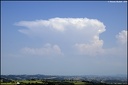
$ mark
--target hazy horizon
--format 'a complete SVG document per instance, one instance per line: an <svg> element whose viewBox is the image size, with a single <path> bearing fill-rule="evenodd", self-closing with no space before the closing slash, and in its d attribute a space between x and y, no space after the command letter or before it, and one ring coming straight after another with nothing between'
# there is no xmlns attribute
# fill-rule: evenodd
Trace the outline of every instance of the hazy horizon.
<svg viewBox="0 0 128 85"><path fill-rule="evenodd" d="M55 74L57 75L47 74L0 74L3 75L38 75L51 76L114 76L112 77L116 76L123 77L127 77L127 74L119 74L107 75L103 75L91 74L78 75L59 75Z"/></svg>
<svg viewBox="0 0 128 85"><path fill-rule="evenodd" d="M127 2L120 2L98 1L40 1L1 1L1 74L29 74L64 75L113 75L120 74L127 75Z"/></svg>

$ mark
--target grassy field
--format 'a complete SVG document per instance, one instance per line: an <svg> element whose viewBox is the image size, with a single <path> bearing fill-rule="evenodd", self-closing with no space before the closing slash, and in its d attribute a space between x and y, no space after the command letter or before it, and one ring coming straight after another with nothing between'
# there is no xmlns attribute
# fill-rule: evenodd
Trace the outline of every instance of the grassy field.
<svg viewBox="0 0 128 85"><path fill-rule="evenodd" d="M0 85L18 85L15 83L1 83Z"/></svg>
<svg viewBox="0 0 128 85"><path fill-rule="evenodd" d="M85 85L85 82L76 82L73 84L78 85Z"/></svg>
<svg viewBox="0 0 128 85"><path fill-rule="evenodd" d="M44 83L40 80L36 80L34 81L22 80L24 81L20 81L18 82L27 83Z"/></svg>

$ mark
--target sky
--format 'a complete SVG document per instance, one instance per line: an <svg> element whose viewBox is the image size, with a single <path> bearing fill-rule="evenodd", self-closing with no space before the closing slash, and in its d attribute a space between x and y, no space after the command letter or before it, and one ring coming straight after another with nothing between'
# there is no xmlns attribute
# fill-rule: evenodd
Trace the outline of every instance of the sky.
<svg viewBox="0 0 128 85"><path fill-rule="evenodd" d="M57 75L108 75L127 74L127 14L127 2L125 1L120 2L98 1L2 1L1 4L1 74L34 74Z"/></svg>

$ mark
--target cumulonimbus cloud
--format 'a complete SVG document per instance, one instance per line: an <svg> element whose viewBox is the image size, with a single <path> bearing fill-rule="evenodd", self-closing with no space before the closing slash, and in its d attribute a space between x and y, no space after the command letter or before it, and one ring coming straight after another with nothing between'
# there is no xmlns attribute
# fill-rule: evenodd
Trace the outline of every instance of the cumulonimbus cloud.
<svg viewBox="0 0 128 85"><path fill-rule="evenodd" d="M103 49L104 41L99 38L100 34L104 32L106 29L105 30L105 25L100 21L96 19L80 18L60 18L56 17L58 18L53 18L46 20L25 21L22 21L15 23L15 25L20 26L26 27L26 29L21 29L18 31L27 35L41 36L50 36L50 38L57 38L56 41L58 40L58 44L61 41L66 41L72 43L73 47L75 47L75 48L80 55L95 56L99 55L100 54L105 54L103 55L110 54L117 54L114 52L120 52L121 49L122 51L122 47L119 48L115 47L110 48L106 49ZM23 52L28 54L39 55L59 54L62 54L60 47L57 45L53 45L53 46L50 44L46 44L44 47L40 48L29 48L27 47L22 49ZM127 32L128 31L124 30L117 35L116 36L117 40L119 43L119 45L123 45L127 43ZM66 36L66 38L63 37L59 38L56 36L61 36L60 34L64 34L63 36ZM53 37L54 35L55 32L56 37ZM48 37L47 39L49 39ZM68 50L68 47L67 48Z"/></svg>
<svg viewBox="0 0 128 85"><path fill-rule="evenodd" d="M54 55L52 56L57 55L63 55L63 53L61 51L60 47L57 45L52 45L48 43L46 44L41 48L34 48L26 47L21 50L21 52L25 54L32 55L44 56L48 56L51 55L49 56Z"/></svg>
<svg viewBox="0 0 128 85"><path fill-rule="evenodd" d="M43 32L47 32L47 30L49 30L48 32L57 32L61 33L63 32L68 33L65 35L69 37L66 38L70 38L68 42L72 42L70 41L73 40L75 41L75 45L74 45L76 49L81 53L79 54L91 55L95 55L100 53L103 52L102 45L103 47L103 40L101 40L99 39L99 35L105 31L105 25L100 21L96 19L80 18L50 18L52 19L44 20L27 21L22 21L15 23L15 25L20 26L26 27L26 29L20 29L19 32L29 35L37 35L46 36L42 34L46 34ZM33 49L27 48L23 49L29 52L37 53L36 51L38 51L42 50L41 48L40 50L38 49L33 51ZM62 40L59 40L59 41L63 41ZM67 40L63 40L64 41L66 41ZM60 36L59 34L58 36ZM51 36L52 38L52 35ZM40 52L38 53L39 54Z"/></svg>
<svg viewBox="0 0 128 85"><path fill-rule="evenodd" d="M54 31L61 32L67 32L67 34L65 35L71 36L69 37L75 40L76 40L76 44L74 45L77 50L82 54L92 55L93 53L93 55L98 54L98 53L103 51L102 48L103 44L103 40L100 40L99 38L99 34L105 31L106 29L105 30L105 25L103 23L96 19L80 18L52 18L48 20L43 20L27 21L22 21L15 23L15 25L20 26L26 27L26 29L20 29L19 31L22 33L29 35L41 35L41 37L44 33L45 35L44 31L47 32L47 31L45 30L49 30L48 32L56 32ZM28 48L23 49L26 50L28 52L33 52L34 55L36 51L39 51L38 55L39 53L40 55L40 51L44 50L44 51L47 49L39 49L35 50ZM68 42L72 42L71 39L67 39L69 40ZM89 43L83 42L83 41L87 41ZM79 42L81 41L82 39L82 42L84 43ZM47 52L48 51L44 52L47 53Z"/></svg>

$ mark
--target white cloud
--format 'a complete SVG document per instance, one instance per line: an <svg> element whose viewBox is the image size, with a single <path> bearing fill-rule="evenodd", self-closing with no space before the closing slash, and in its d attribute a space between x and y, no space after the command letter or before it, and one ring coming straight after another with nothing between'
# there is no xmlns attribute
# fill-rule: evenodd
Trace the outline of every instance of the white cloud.
<svg viewBox="0 0 128 85"><path fill-rule="evenodd" d="M127 46L126 48L127 40L127 31L126 30L122 30L118 35L116 35L117 40L119 44L118 43L115 47L107 48L108 49L103 48L103 40L101 40L100 41L99 36L94 36L94 37L91 42L87 43L84 43L80 44L82 43L78 44L75 44L75 46L79 52L79 53L83 55L94 56L100 55L109 56L124 56L124 58L127 54Z"/></svg>
<svg viewBox="0 0 128 85"><path fill-rule="evenodd" d="M117 36L116 34L117 41L120 42L118 43L123 45L127 43L127 31L126 30L122 30Z"/></svg>
<svg viewBox="0 0 128 85"><path fill-rule="evenodd" d="M90 43L76 44L75 45L75 46L79 52L79 53L83 55L96 56L100 54L103 54L104 53L104 49L102 48L103 44L103 40L99 40L99 37L98 36L94 36L94 38Z"/></svg>
<svg viewBox="0 0 128 85"><path fill-rule="evenodd" d="M33 32L39 34L37 33L42 33L39 31L44 31L44 29L48 29L47 30L49 29L58 31L62 32L66 30L71 29L75 30L78 29L76 30L86 29L86 31L90 29L90 30L95 31L98 33L101 33L105 31L105 27L104 24L96 19L80 18L52 18L48 20L43 20L27 21L21 21L14 24L18 26L23 26L29 28L27 29L20 29L19 31L26 34L30 32Z"/></svg>
<svg viewBox="0 0 128 85"><path fill-rule="evenodd" d="M72 45L75 47L76 51L76 53L78 53L81 55L93 56L102 55L122 55L124 54L126 50L122 47L120 46L103 49L104 42L102 41L104 40L99 39L100 34L103 33L106 29L105 30L105 25L100 21L96 19L80 18L50 18L52 19L44 20L26 21L22 21L15 23L15 25L20 26L26 27L26 29L20 29L19 32L29 35L40 36L44 36L43 39L49 40L48 43L49 41L53 42L53 41L60 44L60 40L63 45L63 46L67 46L65 50L69 50L72 54L72 50L68 46ZM27 54L38 55L49 55L54 54L58 55L63 54L61 51L61 50L58 45L45 44L44 47L40 48L29 48L27 47L22 49L22 53L23 52ZM123 30L117 35L116 36L118 43L122 45L126 44L127 40L127 31ZM66 45L61 41L68 42ZM70 44L70 45L67 44L71 43ZM123 53L120 53L121 52Z"/></svg>
<svg viewBox="0 0 128 85"><path fill-rule="evenodd" d="M20 26L26 27L28 29L20 29L19 31L22 33L29 35L47 36L50 36L50 38L57 38L56 40L58 39L58 42L63 41L72 42L72 45L75 44L75 48L81 53L79 54L90 55L98 55L99 53L103 53L103 49L102 48L103 44L103 40L100 40L99 37L100 33L103 33L106 29L105 30L105 25L103 23L96 19L80 18L52 18L48 20L44 20L26 21L22 21L15 23L15 25ZM28 53L30 52L34 54L43 54L45 53L41 53L40 51L44 50L46 55L48 53L49 55L49 50L42 48L44 49L39 49L25 48L24 51L25 49ZM56 50L56 54L58 52L60 52L60 50L58 46L53 46L52 50L53 49ZM62 33L64 37L58 38L58 37L60 33ZM59 34L55 37L52 37L57 34ZM39 53L37 52L38 50L39 52ZM65 37L66 35L66 39ZM53 34L54 33L56 34ZM44 35L45 34L47 35ZM68 50L68 47L67 48Z"/></svg>
<svg viewBox="0 0 128 85"><path fill-rule="evenodd" d="M63 53L61 51L60 47L57 45L52 45L48 43L46 44L41 48L32 48L26 47L21 50L22 52L22 53L30 55L34 55L43 56L56 55L63 55Z"/></svg>

